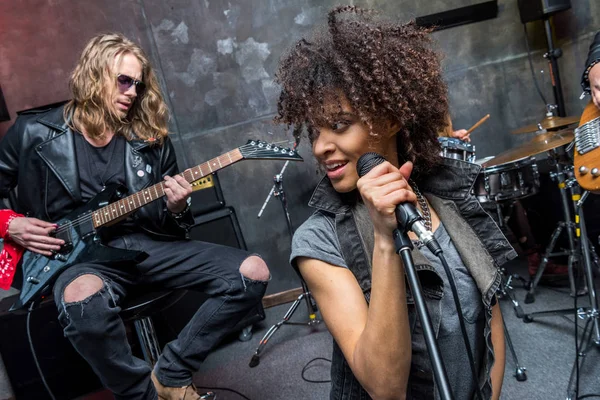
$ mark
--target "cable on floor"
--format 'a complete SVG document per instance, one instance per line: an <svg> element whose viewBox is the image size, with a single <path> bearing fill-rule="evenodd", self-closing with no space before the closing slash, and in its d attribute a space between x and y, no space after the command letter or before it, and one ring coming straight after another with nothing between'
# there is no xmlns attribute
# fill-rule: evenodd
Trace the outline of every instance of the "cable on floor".
<svg viewBox="0 0 600 400"><path fill-rule="evenodd" d="M212 387L196 386L197 389L213 390L215 391L219 390L224 391L228 391L233 393L247 400L251 400L250 398L239 392L233 389L222 387Z"/></svg>
<svg viewBox="0 0 600 400"><path fill-rule="evenodd" d="M312 380L305 377L305 372L310 368L312 363L316 361L321 360L329 362L331 362L331 360L326 358L320 357L316 357L311 360L303 367L301 375L302 379L307 382L312 383L327 383L332 381L330 380Z"/></svg>

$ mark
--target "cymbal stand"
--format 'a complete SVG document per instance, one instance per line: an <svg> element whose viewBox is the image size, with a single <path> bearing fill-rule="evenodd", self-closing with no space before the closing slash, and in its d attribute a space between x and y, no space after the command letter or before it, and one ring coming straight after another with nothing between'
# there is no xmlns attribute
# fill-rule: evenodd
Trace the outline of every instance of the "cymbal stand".
<svg viewBox="0 0 600 400"><path fill-rule="evenodd" d="M578 352L571 372L567 392L567 400L576 399L578 394L578 388L574 381L577 377L576 375L583 367L588 350L593 346L600 348L600 327L598 306L598 302L592 270L592 262L591 258L595 253L587 238L587 234L583 210L583 204L589 192L585 191L581 198L576 204L576 213L579 217L579 222L578 227L582 235L581 245L584 258L584 267L585 277L588 287L588 293L590 304L587 308L584 307L577 309L577 316L581 319L587 320L578 348L583 349ZM594 262L598 268L598 260L596 255Z"/></svg>
<svg viewBox="0 0 600 400"><path fill-rule="evenodd" d="M563 210L563 221L559 221L557 226L553 232L535 276L529 285L528 292L525 298L525 303L528 304L535 302L535 290L545 269L550 257L568 255L568 268L571 296L576 296L573 268L579 261L581 253L575 237L575 227L571 217L571 208L569 204L567 191L571 191L573 196L574 183L572 176L572 166L563 166L552 149L551 155L554 156L556 172L551 172L550 175L553 180L557 181L561 197L561 201ZM553 253L554 248L563 230L567 232L569 244L568 250Z"/></svg>
<svg viewBox="0 0 600 400"><path fill-rule="evenodd" d="M578 346L579 349L584 349L577 353L570 377L567 389L567 400L571 400L576 398L578 388L573 386L579 370L583 367L587 351L593 345L600 348L600 326L599 319L598 304L592 269L592 264L598 268L598 258L588 238L583 209L583 204L590 192L585 191L581 196L579 186L574 178L570 178L565 183L566 187L571 188L575 212L575 220L574 231L576 236L583 265L584 278L590 305L588 307L574 308L543 311L526 314L523 318L523 322L528 323L533 322L535 317L558 316L573 314L578 318L586 320L586 324Z"/></svg>
<svg viewBox="0 0 600 400"><path fill-rule="evenodd" d="M313 304L314 300L303 279L301 277L302 292L292 304L281 320L269 328L269 329L260 341L249 363L249 367L256 367L260 362L260 355L269 340L282 325L303 325L314 326L321 322L316 316L316 306ZM274 184L263 205L257 217L260 218L268 202L272 196L277 197L280 201L283 209L291 242L293 236L294 230L288 210L286 197L283 185L283 174L289 162L287 160L279 174L274 176ZM293 322L289 320L304 299L308 309L309 319L307 322Z"/></svg>
<svg viewBox="0 0 600 400"><path fill-rule="evenodd" d="M547 15L544 18L544 26L548 48L548 52L543 55L548 61L552 82L553 92L556 103L557 110L560 117L564 117L566 116L563 93L557 59L562 56L562 49L554 47L552 26Z"/></svg>
<svg viewBox="0 0 600 400"><path fill-rule="evenodd" d="M571 177L565 185L573 190L572 199L575 204L576 216L574 225L573 225L579 248L573 254L573 259L579 262L582 258L585 283L590 302L590 310L585 315L579 314L579 318L594 318L595 342L600 343L600 331L597 319L597 308L596 293L594 287L592 265L595 265L598 269L598 257L590 242L587 237L587 233L582 205L589 192L585 191L583 195L579 194L579 187L574 179ZM522 319L527 323L532 322L534 317L564 315L574 313L574 309L561 309L555 310L543 311L526 314ZM540 274L541 266L536 275L536 279ZM572 266L570 263L570 270Z"/></svg>

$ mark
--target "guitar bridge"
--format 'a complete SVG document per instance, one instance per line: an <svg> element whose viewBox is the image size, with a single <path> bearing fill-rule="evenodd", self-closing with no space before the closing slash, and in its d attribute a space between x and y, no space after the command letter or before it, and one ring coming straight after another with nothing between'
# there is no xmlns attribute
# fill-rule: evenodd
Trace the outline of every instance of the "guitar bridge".
<svg viewBox="0 0 600 400"><path fill-rule="evenodd" d="M581 155L585 154L599 147L600 147L600 116L586 123L575 129L574 133L575 137L575 145L577 152Z"/></svg>

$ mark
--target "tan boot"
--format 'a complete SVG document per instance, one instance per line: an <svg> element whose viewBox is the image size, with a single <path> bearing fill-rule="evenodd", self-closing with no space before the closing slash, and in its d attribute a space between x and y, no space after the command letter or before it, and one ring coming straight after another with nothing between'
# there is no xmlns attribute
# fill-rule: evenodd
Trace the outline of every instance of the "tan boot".
<svg viewBox="0 0 600 400"><path fill-rule="evenodd" d="M170 387L162 385L158 380L153 370L151 374L151 379L157 391L159 400L199 400L208 399L213 400L217 397L211 392L202 395L202 396L197 393L195 388L193 384L183 387Z"/></svg>

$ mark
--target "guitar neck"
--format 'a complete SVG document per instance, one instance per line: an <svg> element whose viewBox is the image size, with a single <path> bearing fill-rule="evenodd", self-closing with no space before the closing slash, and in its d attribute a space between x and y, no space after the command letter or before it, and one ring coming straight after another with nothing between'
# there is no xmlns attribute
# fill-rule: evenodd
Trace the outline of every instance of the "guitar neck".
<svg viewBox="0 0 600 400"><path fill-rule="evenodd" d="M165 192L164 182L160 182L143 190L105 206L93 212L92 216L94 227L99 228L135 211L140 208L164 196ZM204 163L188 169L179 174L189 183L196 181L210 174L235 163L243 159L243 156L238 148L210 160Z"/></svg>

